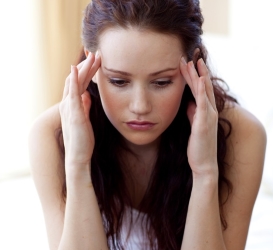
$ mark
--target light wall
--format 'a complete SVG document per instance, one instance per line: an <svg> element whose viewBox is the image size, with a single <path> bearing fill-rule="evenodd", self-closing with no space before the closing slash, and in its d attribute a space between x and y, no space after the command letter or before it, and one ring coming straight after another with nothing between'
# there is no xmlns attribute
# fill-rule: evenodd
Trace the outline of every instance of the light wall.
<svg viewBox="0 0 273 250"><path fill-rule="evenodd" d="M1 119L0 128L0 181L4 179L29 173L29 167L27 139L30 126L37 116L49 107L60 101L65 79L70 70L70 65L75 63L81 45L80 36L81 22L83 11L89 0L82 0L72 1L62 0L54 1L32 0L16 0L12 1L0 1L0 31L1 29L0 64L1 77L0 106Z"/></svg>
<svg viewBox="0 0 273 250"><path fill-rule="evenodd" d="M229 23L230 17L230 0L201 0L200 3L203 14L205 18L205 23L204 21L203 29L205 33L213 33L217 34L228 35L230 27Z"/></svg>
<svg viewBox="0 0 273 250"><path fill-rule="evenodd" d="M267 134L267 150L265 162L262 186L273 196L273 154L271 153L273 149L273 109L272 94L273 87L272 70L273 64L272 60L273 56L273 50L271 49L273 42L273 31L272 27L273 21L272 8L273 10L273 4L272 0L261 0L258 2L254 0L229 0L228 3L229 16L227 20L228 28L228 33L213 31L213 23L209 26L209 20L216 12L213 8L209 8L210 3L215 2L215 3L222 0L203 0L202 5L209 5L204 7L205 24L206 30L203 38L209 52L210 60L217 75L223 78L228 84L231 91L239 101L243 107L256 116L265 127Z"/></svg>
<svg viewBox="0 0 273 250"><path fill-rule="evenodd" d="M39 41L38 45L39 67L41 68L39 78L42 74L42 80L39 84L39 88L35 90L36 94L42 98L41 106L34 111L37 114L52 105L60 101L65 80L70 71L70 65L75 64L81 45L81 22L84 9L90 1L86 0L69 1L65 0L59 0L57 1L39 1L37 4L37 10L39 22L36 28L36 35ZM40 100L34 100L34 103L38 103Z"/></svg>

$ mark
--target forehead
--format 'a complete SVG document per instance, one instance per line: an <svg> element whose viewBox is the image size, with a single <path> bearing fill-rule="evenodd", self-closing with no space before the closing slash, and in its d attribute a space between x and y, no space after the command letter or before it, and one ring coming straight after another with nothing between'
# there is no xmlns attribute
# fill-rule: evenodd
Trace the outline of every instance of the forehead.
<svg viewBox="0 0 273 250"><path fill-rule="evenodd" d="M102 57L102 61L104 65L110 67L123 68L133 69L136 67L143 70L147 69L148 66L150 70L156 70L165 66L173 66L178 63L182 55L184 55L183 49L180 41L177 37L165 34L155 32L139 30L135 28L126 29L118 28L114 28L112 29L108 29L101 34L99 42L99 47Z"/></svg>

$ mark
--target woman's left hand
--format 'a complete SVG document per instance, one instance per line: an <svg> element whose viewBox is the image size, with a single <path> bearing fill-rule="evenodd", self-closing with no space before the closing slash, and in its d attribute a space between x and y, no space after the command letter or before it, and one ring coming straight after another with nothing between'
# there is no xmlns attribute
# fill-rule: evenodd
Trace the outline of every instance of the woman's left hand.
<svg viewBox="0 0 273 250"><path fill-rule="evenodd" d="M183 57L181 60L181 72L189 86L195 98L196 103L192 102L188 105L187 113L191 126L191 132L188 144L187 153L190 166L193 172L193 177L206 176L213 176L218 177L217 148L217 138L218 118L218 114L216 106L212 83L210 77L209 72L202 58L198 60L197 65L199 76L192 61L187 64Z"/></svg>

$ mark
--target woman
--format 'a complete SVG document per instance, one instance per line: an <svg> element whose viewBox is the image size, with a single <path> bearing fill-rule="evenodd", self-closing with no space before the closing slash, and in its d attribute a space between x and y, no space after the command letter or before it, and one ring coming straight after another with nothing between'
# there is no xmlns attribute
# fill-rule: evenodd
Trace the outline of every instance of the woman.
<svg viewBox="0 0 273 250"><path fill-rule="evenodd" d="M198 1L190 0L99 0L95 0L86 7L82 35L84 50L81 62L76 66L71 66L71 72L66 81L62 101L39 116L34 124L29 137L30 156L33 176L43 208L50 249L200 249L205 250L244 249L252 211L260 184L262 174L266 141L265 129L254 116L244 109L220 86L221 80L213 77L206 63L206 52L201 39L203 18L201 14Z"/></svg>

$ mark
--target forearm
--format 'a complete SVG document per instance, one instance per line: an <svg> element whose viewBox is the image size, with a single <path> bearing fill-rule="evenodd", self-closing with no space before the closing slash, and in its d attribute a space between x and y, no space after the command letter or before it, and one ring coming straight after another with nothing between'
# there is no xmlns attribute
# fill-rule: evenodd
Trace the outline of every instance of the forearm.
<svg viewBox="0 0 273 250"><path fill-rule="evenodd" d="M91 250L101 250L108 249L107 245L107 241L102 221L102 217L99 208L93 186L92 185L90 175L88 170L79 173L67 174L66 178L67 184L67 196L63 232L58 250L76 250L86 249ZM68 168L73 166L65 166ZM89 169L87 165L85 169Z"/></svg>
<svg viewBox="0 0 273 250"><path fill-rule="evenodd" d="M181 250L193 250L191 249L200 250L226 250L223 238L222 231L219 209L218 196L218 182L217 178L213 177L193 177L193 186L190 200L189 204L187 217L183 240Z"/></svg>

